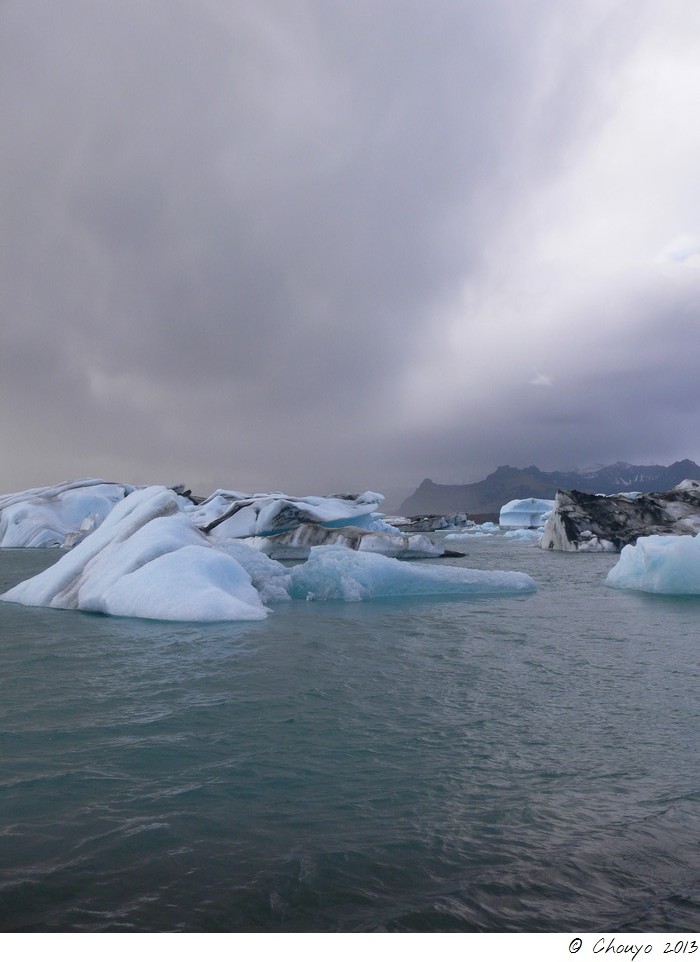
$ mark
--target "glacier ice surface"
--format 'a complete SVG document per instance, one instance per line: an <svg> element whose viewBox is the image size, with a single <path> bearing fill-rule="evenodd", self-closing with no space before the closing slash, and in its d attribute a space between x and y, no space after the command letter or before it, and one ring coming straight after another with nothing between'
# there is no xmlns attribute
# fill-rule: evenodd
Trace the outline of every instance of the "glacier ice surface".
<svg viewBox="0 0 700 962"><path fill-rule="evenodd" d="M623 547L618 561L608 574L605 582L609 587L672 595L700 595L700 534L694 535L652 535L638 538L636 544Z"/></svg>

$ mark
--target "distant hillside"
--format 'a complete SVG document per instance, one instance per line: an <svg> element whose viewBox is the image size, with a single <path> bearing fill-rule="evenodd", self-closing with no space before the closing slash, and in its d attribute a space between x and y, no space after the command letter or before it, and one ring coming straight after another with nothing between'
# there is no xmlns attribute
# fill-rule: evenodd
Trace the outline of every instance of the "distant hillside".
<svg viewBox="0 0 700 962"><path fill-rule="evenodd" d="M622 462L584 472L543 472L534 465L523 469L503 465L480 482L462 485L443 485L426 478L413 494L402 502L399 513L406 516L463 512L470 514L497 513L503 504L511 500L531 497L553 499L558 489L573 489L588 493L611 494L634 491L648 492L668 490L687 478L700 479L700 466L686 458L667 467L658 465L633 465Z"/></svg>

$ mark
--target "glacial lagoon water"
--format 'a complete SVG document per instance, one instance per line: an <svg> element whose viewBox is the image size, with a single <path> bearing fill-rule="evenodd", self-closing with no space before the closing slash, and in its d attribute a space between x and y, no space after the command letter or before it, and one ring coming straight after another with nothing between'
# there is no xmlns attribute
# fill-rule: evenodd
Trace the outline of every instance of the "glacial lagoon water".
<svg viewBox="0 0 700 962"><path fill-rule="evenodd" d="M0 931L55 931L307 931L688 931L700 928L700 599L658 597L608 589L602 583L616 556L552 554L499 537L465 542L465 566L525 571L537 580L539 592L525 596L381 602L280 603L265 621L240 624L174 624L0 604ZM0 551L0 591L42 569L58 557L56 550Z"/></svg>

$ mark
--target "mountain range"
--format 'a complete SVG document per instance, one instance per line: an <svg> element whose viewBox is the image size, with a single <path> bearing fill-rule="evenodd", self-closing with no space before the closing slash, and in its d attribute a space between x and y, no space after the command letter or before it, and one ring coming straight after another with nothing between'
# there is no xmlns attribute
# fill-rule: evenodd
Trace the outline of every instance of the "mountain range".
<svg viewBox="0 0 700 962"><path fill-rule="evenodd" d="M637 491L641 492L666 491L688 478L700 479L700 466L691 460L686 459L667 466L655 465L635 465L622 462L578 472L566 471L544 472L534 465L526 468L501 466L481 481L470 484L452 485L435 483L429 478L424 479L415 492L403 501L398 512L405 516L464 512L471 515L497 514L502 506L511 500L531 497L553 499L558 489L575 490L593 494L611 494Z"/></svg>

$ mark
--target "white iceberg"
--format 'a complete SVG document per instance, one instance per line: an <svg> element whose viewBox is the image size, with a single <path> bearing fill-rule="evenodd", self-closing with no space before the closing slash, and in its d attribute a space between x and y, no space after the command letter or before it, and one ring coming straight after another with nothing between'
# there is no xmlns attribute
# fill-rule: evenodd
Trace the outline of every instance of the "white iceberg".
<svg viewBox="0 0 700 962"><path fill-rule="evenodd" d="M134 492L114 507L101 526L51 567L0 596L5 601L30 605L83 610L108 614L166 620L208 621L262 619L268 612L244 567L233 557L212 545L182 509L181 500L172 490L161 487L148 487Z"/></svg>
<svg viewBox="0 0 700 962"><path fill-rule="evenodd" d="M532 497L530 498L512 500L501 507L499 515L499 527L513 529L542 527L554 508L554 500L539 499Z"/></svg>
<svg viewBox="0 0 700 962"><path fill-rule="evenodd" d="M81 479L0 496L0 547L12 548L25 547L71 547L100 525L115 505L135 490L133 486L107 482L101 479Z"/></svg>
<svg viewBox="0 0 700 962"><path fill-rule="evenodd" d="M382 495L369 491L361 495L291 496L278 492L247 494L238 491L219 489L205 500L189 497L190 491L183 495L184 485L171 489L180 496L180 508L190 514L193 524L214 541L269 537L266 549L273 557L307 558L310 545L325 543L339 543L365 551L374 551L393 557L417 558L440 557L445 551L425 534L405 533L387 522L377 511L383 500ZM100 526L115 505L139 487L111 483L96 479L84 479L0 496L0 547L53 547L72 548Z"/></svg>
<svg viewBox="0 0 700 962"><path fill-rule="evenodd" d="M371 598L530 592L536 583L527 575L516 572L480 571L453 566L419 564L388 558L369 550L357 550L337 545L311 547L309 561L291 569L270 558L260 550L265 540L259 537L246 540L213 538L195 524L190 504L172 490L161 486L135 490L112 509L100 526L52 566L0 596L6 602L162 620L191 621L257 620L266 617L268 604L299 599L339 599L357 601ZM387 538L387 531L363 532L368 537Z"/></svg>
<svg viewBox="0 0 700 962"><path fill-rule="evenodd" d="M292 569L290 591L292 598L319 601L334 600L359 601L377 598L396 598L435 595L466 596L480 594L504 594L531 592L537 589L534 580L525 573L505 571L484 571L449 565L406 562L369 553L360 553L344 547L330 545L312 548L308 561Z"/></svg>
<svg viewBox="0 0 700 962"><path fill-rule="evenodd" d="M636 544L623 547L618 561L608 574L605 582L609 587L654 593L674 595L700 595L700 535L651 535L638 538Z"/></svg>
<svg viewBox="0 0 700 962"><path fill-rule="evenodd" d="M217 539L239 538L280 534L305 523L314 523L333 528L351 525L370 530L396 531L381 518L377 512L384 499L383 495L369 491L359 495L306 496L298 497L275 492L253 494L219 489L203 501L182 496L181 507L190 511L194 524ZM112 483L99 479L82 479L0 496L0 547L72 547L102 523L114 506L139 487ZM178 494L184 486L172 489Z"/></svg>
<svg viewBox="0 0 700 962"><path fill-rule="evenodd" d="M376 513L384 497L374 492L366 492L360 495L337 495L326 497L315 496L293 497L278 492L250 495L219 489L192 510L193 520L204 532L218 538L238 538L276 535L309 522L331 527L339 527L350 524L365 527L378 519Z"/></svg>

